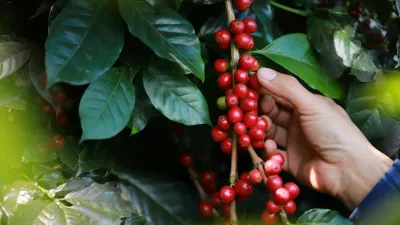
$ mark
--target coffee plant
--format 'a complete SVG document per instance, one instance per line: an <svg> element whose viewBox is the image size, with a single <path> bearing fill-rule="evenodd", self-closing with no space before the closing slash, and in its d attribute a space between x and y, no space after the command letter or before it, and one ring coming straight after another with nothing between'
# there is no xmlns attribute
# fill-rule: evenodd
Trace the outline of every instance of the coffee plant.
<svg viewBox="0 0 400 225"><path fill-rule="evenodd" d="M364 134L380 151L393 158L397 158L400 141L400 105L396 104L400 47L400 1L378 0L119 0L0 0L0 212L1 224L17 225L78 224L170 225L205 224L334 224L353 225L347 218L350 213L339 201L298 184L288 173L281 172L285 159L279 152L268 157L262 151L270 121L259 112L260 85L255 75L259 69L270 68L294 76L310 91L329 97L342 106Z"/></svg>

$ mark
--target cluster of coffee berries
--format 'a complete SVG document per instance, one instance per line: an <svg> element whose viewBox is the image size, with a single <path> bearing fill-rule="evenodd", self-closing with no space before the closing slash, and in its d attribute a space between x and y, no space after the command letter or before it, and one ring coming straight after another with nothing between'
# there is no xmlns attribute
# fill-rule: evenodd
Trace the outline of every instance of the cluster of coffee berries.
<svg viewBox="0 0 400 225"><path fill-rule="evenodd" d="M225 50L229 49L230 44L232 36L231 33L235 35L233 41L236 47L240 49L247 50L251 50L254 46L254 39L249 35L253 33L257 30L257 25L254 19L250 18L245 18L247 19L241 20L236 19L232 21L229 26L229 31L224 29L218 30L215 34L215 38L217 45L221 50Z"/></svg>

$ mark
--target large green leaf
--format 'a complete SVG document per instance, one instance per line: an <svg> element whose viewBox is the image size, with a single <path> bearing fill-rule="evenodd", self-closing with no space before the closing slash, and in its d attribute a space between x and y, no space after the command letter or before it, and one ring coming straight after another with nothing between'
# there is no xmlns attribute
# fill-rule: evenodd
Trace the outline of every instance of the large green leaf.
<svg viewBox="0 0 400 225"><path fill-rule="evenodd" d="M124 33L122 23L118 15L113 12L108 0L71 0L63 10L56 18L52 24L50 34L46 42L46 57L47 87L59 82L65 82L77 85L85 84L95 80L110 68L118 58L122 49L124 42Z"/></svg>
<svg viewBox="0 0 400 225"><path fill-rule="evenodd" d="M24 66L29 59L31 55L31 49L29 45L22 43L10 41L6 42L0 42L0 79L2 79L12 74Z"/></svg>
<svg viewBox="0 0 400 225"><path fill-rule="evenodd" d="M342 98L342 91L339 83L331 78L327 74L323 72L311 47L306 35L302 34L289 34L276 40L261 50L253 51L254 54L259 54L264 55L298 76L303 80L312 88L316 89L325 95L332 98Z"/></svg>
<svg viewBox="0 0 400 225"><path fill-rule="evenodd" d="M190 70L195 75L202 80L205 80L204 71L204 63L201 57L200 43L191 24L185 19L179 15L179 13L166 7L152 7L149 3L144 0L119 0L119 6L122 17L124 18L132 35L137 37L152 49L157 55L161 57L177 63L185 70Z"/></svg>
<svg viewBox="0 0 400 225"><path fill-rule="evenodd" d="M149 225L149 224L146 219L142 216L136 215L131 215L130 217L125 220L123 225Z"/></svg>
<svg viewBox="0 0 400 225"><path fill-rule="evenodd" d="M127 124L132 114L135 101L135 90L131 80L129 80L127 72L121 69L116 68L112 68L91 84L85 92L81 100L79 110L83 132L81 141L89 139L104 139L109 138L119 133Z"/></svg>
<svg viewBox="0 0 400 225"><path fill-rule="evenodd" d="M13 184L5 186L2 191L1 207L5 214L9 216L13 215L20 205L28 204L36 197L41 193L37 189L37 184L32 182L20 181L15 181Z"/></svg>
<svg viewBox="0 0 400 225"><path fill-rule="evenodd" d="M121 188L139 214L143 215L150 223L160 225L183 225L190 224L187 220L195 220L198 216L197 204L198 200L197 194L194 190L189 188L185 185L174 179L155 175L150 173L131 172L127 173L123 171L114 171L112 172L127 183L121 184Z"/></svg>
<svg viewBox="0 0 400 225"><path fill-rule="evenodd" d="M327 209L313 209L306 212L301 216L300 217L297 222L296 225L352 225L353 223L341 216L338 212L329 210Z"/></svg>
<svg viewBox="0 0 400 225"><path fill-rule="evenodd" d="M113 159L109 154L109 150L103 145L103 142L98 142L95 146L86 148L86 149L79 154L79 158L78 162L79 168L77 174L78 175L79 175L85 172L91 172L96 170L100 168L107 168L113 163Z"/></svg>
<svg viewBox="0 0 400 225"><path fill-rule="evenodd" d="M71 136L66 136L65 139L65 144L63 148L59 150L59 156L61 161L67 166L71 169L77 170L78 166L79 155L81 151L81 150L77 139Z"/></svg>
<svg viewBox="0 0 400 225"><path fill-rule="evenodd" d="M271 4L267 1L261 0L255 0L253 4L253 9L257 18L259 29L263 35L263 39L264 39L269 43L273 41L276 38L280 36L280 32L277 27L273 20L274 15Z"/></svg>
<svg viewBox="0 0 400 225"><path fill-rule="evenodd" d="M187 125L207 124L211 124L207 104L202 94L195 84L194 84L187 78L178 74L176 69L174 68L164 60L153 60L143 74L143 81L144 87L154 107L171 120L177 122Z"/></svg>

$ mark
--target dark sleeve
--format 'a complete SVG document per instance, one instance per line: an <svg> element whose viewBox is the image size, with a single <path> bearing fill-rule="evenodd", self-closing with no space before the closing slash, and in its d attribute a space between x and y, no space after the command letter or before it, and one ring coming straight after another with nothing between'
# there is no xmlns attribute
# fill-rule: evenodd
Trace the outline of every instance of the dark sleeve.
<svg viewBox="0 0 400 225"><path fill-rule="evenodd" d="M360 204L353 212L349 219L356 224L368 225L371 224L376 224L376 221L371 220L371 218L378 218L383 216L382 212L392 211L389 209L393 209L394 204L398 204L399 200L398 197L400 193L400 161L396 160L393 165L390 169L371 191Z"/></svg>

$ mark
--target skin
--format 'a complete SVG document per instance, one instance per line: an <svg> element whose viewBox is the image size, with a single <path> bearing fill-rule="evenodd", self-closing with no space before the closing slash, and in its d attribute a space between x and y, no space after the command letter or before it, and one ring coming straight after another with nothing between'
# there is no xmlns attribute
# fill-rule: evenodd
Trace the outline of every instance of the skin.
<svg viewBox="0 0 400 225"><path fill-rule="evenodd" d="M270 125L266 134L267 140L264 146L265 152L267 156L279 151L285 156L285 163L283 169L294 175L298 181L318 191L329 194L339 199L350 209L354 209L366 196L393 164L392 160L372 146L361 132L350 119L346 112L331 99L311 93L302 86L294 77L279 73L271 69L261 68L256 75L262 87L259 91L262 96L260 103L262 112L266 117ZM279 150L277 144L284 147L285 151Z"/></svg>

